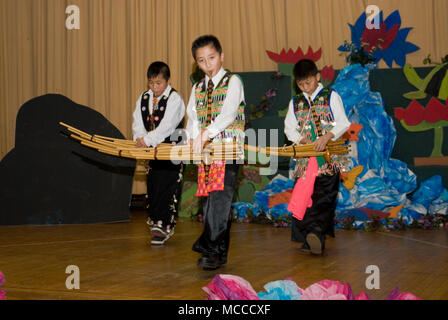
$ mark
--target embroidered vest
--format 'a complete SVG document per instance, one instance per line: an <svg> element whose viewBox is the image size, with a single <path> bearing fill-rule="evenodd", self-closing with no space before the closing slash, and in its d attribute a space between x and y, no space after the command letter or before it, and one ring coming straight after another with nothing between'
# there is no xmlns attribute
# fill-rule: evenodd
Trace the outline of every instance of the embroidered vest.
<svg viewBox="0 0 448 320"><path fill-rule="evenodd" d="M244 101L241 101L236 118L229 126L215 137L211 142L215 143L235 142L241 145L244 145L244 130L245 122L244 109L245 105ZM229 81L233 74L229 72L227 72L220 81L212 93L211 120L212 123L221 112L228 88ZM200 124L200 129L204 129L207 125L206 123L207 117L207 85L204 77L203 79L196 84L195 93L196 109L198 120Z"/></svg>
<svg viewBox="0 0 448 320"><path fill-rule="evenodd" d="M211 191L224 191L225 161L213 161L207 174L202 163L198 166L198 187L196 196L208 196ZM215 137L213 138L212 143L216 143L237 142L242 155L241 158L244 158L244 131L245 121L244 110L245 104L242 100L239 106L237 115L234 121L226 128ZM221 112L227 93L229 82L233 74L227 71L213 91L211 99L211 109L210 120L212 124ZM204 78L196 84L195 91L195 103L200 129L206 128L207 124L207 104L208 100L207 93L207 85ZM206 174L208 178L206 180Z"/></svg>
<svg viewBox="0 0 448 320"><path fill-rule="evenodd" d="M148 132L153 130L157 128L163 118L165 113L168 100L172 93L176 91L173 87L168 96L169 97L163 96L161 97L157 105L157 107L153 105L153 112L151 116L149 106L150 95L148 92L144 92L142 96L141 103L141 109L142 117L145 128ZM171 143L175 144L181 141L181 136L175 141L171 141L169 135L162 143ZM183 120L178 124L177 129L182 129L184 120ZM153 116L153 119L150 118Z"/></svg>
<svg viewBox="0 0 448 320"><path fill-rule="evenodd" d="M335 125L333 114L330 107L330 99L332 91L330 88L323 88L316 96L310 105L303 93L301 93L293 97L294 112L298 123L298 132L303 136L314 142L319 136L324 135L331 131ZM326 163L323 157L318 157L319 171L319 175L324 174L334 174L334 172L347 170L350 161L346 155L332 155L330 164ZM296 159L295 176L299 177L305 172L308 165L309 157ZM315 116L313 115L313 111L315 112Z"/></svg>

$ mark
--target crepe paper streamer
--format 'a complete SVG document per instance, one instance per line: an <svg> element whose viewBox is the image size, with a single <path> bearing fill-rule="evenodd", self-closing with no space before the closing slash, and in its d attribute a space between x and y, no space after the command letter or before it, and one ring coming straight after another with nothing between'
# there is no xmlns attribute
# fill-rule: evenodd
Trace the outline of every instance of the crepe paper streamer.
<svg viewBox="0 0 448 320"><path fill-rule="evenodd" d="M5 283L5 279L4 275L0 269L0 286L1 286ZM0 290L0 300L5 300L6 298L6 291L4 290Z"/></svg>
<svg viewBox="0 0 448 320"><path fill-rule="evenodd" d="M260 291L257 296L262 300L300 300L302 295L299 291L300 289L294 281L290 280L276 280L278 281L273 281L266 284L264 288L266 292Z"/></svg>
<svg viewBox="0 0 448 320"><path fill-rule="evenodd" d="M327 280L323 280L309 286L303 291L302 300L354 300L354 296L351 287L348 283L342 284L338 281Z"/></svg>
<svg viewBox="0 0 448 320"><path fill-rule="evenodd" d="M263 286L266 291L260 291L257 295L248 281L238 276L226 274L217 274L209 284L202 289L207 293L207 300L277 300L372 300L365 292L361 292L355 296L350 284L326 279L312 284L305 289L301 289L294 281L289 278L269 282ZM386 300L422 300L415 295L409 292L402 292L396 287L387 296Z"/></svg>
<svg viewBox="0 0 448 320"><path fill-rule="evenodd" d="M294 188L289 205L288 204L288 209L297 220L303 220L305 213L307 208L312 206L312 195L314 190L314 186L315 180L318 174L318 166L316 157L310 157L306 171L297 181Z"/></svg>
<svg viewBox="0 0 448 320"><path fill-rule="evenodd" d="M390 293L386 299L387 300L422 300L410 292L400 292L398 287L395 287Z"/></svg>
<svg viewBox="0 0 448 320"><path fill-rule="evenodd" d="M202 288L207 294L207 300L260 300L249 282L242 278L238 276L225 274L217 274L213 279L208 285Z"/></svg>

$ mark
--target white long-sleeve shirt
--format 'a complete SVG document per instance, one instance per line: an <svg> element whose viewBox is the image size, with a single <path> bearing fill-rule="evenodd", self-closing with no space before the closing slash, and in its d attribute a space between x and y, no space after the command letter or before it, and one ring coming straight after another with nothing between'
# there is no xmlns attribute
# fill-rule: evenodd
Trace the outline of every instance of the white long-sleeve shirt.
<svg viewBox="0 0 448 320"><path fill-rule="evenodd" d="M329 104L334 117L335 126L333 128L330 132L334 134L334 137L331 139L334 141L341 137L347 130L351 126L346 115L342 100L338 93L334 91L332 91ZM298 130L298 125L294 110L293 100L291 99L289 105L287 114L284 122L285 126L284 132L289 141L299 143L300 140L306 136L300 134ZM323 88L322 84L319 83L318 88L311 94L311 98L313 101L316 96ZM308 94L304 93L305 98L310 101Z"/></svg>
<svg viewBox="0 0 448 320"><path fill-rule="evenodd" d="M243 85L238 76L231 76L228 87L227 94L222 107L221 112L211 124L206 128L209 132L209 138L212 139L230 125L235 119L238 113L238 109L242 101L245 101ZM186 130L190 139L195 139L200 132L200 124L197 117L195 95L196 84L193 86L187 108L188 121L187 123ZM226 72L222 67L220 70L212 79L215 89ZM210 78L207 75L205 79L207 85Z"/></svg>
<svg viewBox="0 0 448 320"><path fill-rule="evenodd" d="M157 98L157 102L164 96L169 98L167 102L166 109L163 117L157 128L149 132L146 129L142 118L141 105L141 101L142 97L145 93L149 93L149 114L151 115L153 111L153 99L154 95L151 89L141 95L137 101L135 110L133 114L133 121L132 128L134 141L138 138L143 138L146 145L149 146L155 147L162 142L174 132L185 115L185 105L181 96L177 92L173 92L170 97L171 86L169 84L162 95Z"/></svg>

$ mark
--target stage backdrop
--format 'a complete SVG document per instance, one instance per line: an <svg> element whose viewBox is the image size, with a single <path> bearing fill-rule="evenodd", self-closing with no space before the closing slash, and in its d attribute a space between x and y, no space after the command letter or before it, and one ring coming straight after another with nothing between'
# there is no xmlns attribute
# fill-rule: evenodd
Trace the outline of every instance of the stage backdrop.
<svg viewBox="0 0 448 320"><path fill-rule="evenodd" d="M346 40L350 40L350 30L348 23L353 24L370 3L366 1L346 0L163 0L0 0L0 157L4 157L14 144L15 121L19 107L29 99L48 93L59 93L83 105L90 106L104 115L127 137L131 137L132 112L138 95L146 88L146 70L150 62L156 60L166 61L172 69L172 84L187 99L191 86L189 78L193 61L190 50L192 41L199 35L213 33L221 40L225 55L225 67L233 71L250 72L276 70L276 64L266 54L266 50L277 52L284 48L322 48L323 54L318 66L332 65L337 70L347 64L336 49ZM406 40L418 45L422 49L407 56L407 61L416 67L422 66L423 60L429 53L436 62L448 52L446 37L448 33L448 0L378 0L373 3L387 16L396 10L400 10L403 27L413 27ZM70 4L79 7L79 29L68 30L65 22L75 11L65 11ZM386 65L381 61L380 68Z"/></svg>

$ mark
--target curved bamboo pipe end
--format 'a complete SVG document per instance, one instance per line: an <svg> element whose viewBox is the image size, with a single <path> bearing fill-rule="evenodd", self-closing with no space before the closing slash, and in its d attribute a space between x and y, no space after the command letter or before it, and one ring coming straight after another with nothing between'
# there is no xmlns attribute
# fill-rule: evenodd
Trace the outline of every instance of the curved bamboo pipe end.
<svg viewBox="0 0 448 320"><path fill-rule="evenodd" d="M329 164L331 163L331 155L329 151L329 149L330 148L326 147L323 156L326 162Z"/></svg>

